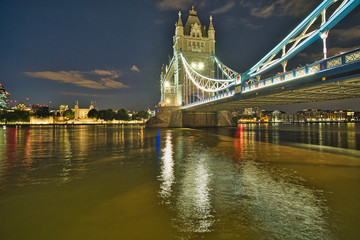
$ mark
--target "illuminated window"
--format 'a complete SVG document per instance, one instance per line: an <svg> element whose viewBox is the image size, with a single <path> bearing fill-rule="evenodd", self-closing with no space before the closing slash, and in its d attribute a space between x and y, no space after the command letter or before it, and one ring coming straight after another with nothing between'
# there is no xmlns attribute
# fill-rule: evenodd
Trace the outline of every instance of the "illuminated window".
<svg viewBox="0 0 360 240"><path fill-rule="evenodd" d="M201 62L199 63L198 64L198 69L202 70L204 68L204 64L205 63Z"/></svg>
<svg viewBox="0 0 360 240"><path fill-rule="evenodd" d="M191 65L192 68L198 70L203 70L205 65L204 64L203 62L195 63L197 62L192 62Z"/></svg>

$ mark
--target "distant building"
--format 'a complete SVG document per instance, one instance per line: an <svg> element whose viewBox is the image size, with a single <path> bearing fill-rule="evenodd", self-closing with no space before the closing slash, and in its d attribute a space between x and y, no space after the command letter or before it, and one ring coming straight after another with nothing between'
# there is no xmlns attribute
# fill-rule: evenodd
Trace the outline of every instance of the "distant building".
<svg viewBox="0 0 360 240"><path fill-rule="evenodd" d="M287 114L285 112L277 110L276 110L272 112L272 117L271 121L274 122L287 122Z"/></svg>
<svg viewBox="0 0 360 240"><path fill-rule="evenodd" d="M94 109L94 104L92 101L89 108L79 108L78 103L78 101L74 107L74 115L75 119L87 119L88 117L88 112L92 109Z"/></svg>
<svg viewBox="0 0 360 240"><path fill-rule="evenodd" d="M260 110L256 112L257 116L257 120L258 118L260 122L271 122L272 118L272 111L264 110Z"/></svg>
<svg viewBox="0 0 360 240"><path fill-rule="evenodd" d="M23 111L27 110L26 105L22 102L20 102L17 106L17 110Z"/></svg>
<svg viewBox="0 0 360 240"><path fill-rule="evenodd" d="M60 105L60 115L64 114L62 113L69 109L69 106L65 104L61 104L63 105Z"/></svg>

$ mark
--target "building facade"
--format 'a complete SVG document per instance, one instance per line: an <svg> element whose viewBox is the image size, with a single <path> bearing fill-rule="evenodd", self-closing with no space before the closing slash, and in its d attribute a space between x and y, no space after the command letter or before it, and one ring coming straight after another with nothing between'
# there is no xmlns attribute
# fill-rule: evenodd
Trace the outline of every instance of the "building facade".
<svg viewBox="0 0 360 240"><path fill-rule="evenodd" d="M214 76L214 61L212 57L212 53L215 53L215 30L212 21L212 15L210 18L208 29L200 21L197 15L197 11L192 7L185 25L183 24L182 19L181 12L179 12L179 18L175 25L175 33L173 37L173 58L170 60L169 65L162 67L161 76L161 96L160 105L173 106L181 106L187 104L195 99L201 99L209 97L210 93L197 90L197 89L186 76L185 70L180 57L180 52L182 52L184 56L193 69L205 76L213 78Z"/></svg>

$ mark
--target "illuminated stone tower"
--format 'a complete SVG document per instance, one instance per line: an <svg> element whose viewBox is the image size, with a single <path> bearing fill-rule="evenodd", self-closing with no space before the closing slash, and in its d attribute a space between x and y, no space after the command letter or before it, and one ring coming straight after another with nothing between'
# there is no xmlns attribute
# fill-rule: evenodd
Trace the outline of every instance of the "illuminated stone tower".
<svg viewBox="0 0 360 240"><path fill-rule="evenodd" d="M183 25L180 11L178 20L175 25L175 34L173 37L173 55L178 57L173 57L168 66L162 68L161 77L161 104L169 106L179 106L188 104L191 98L203 98L209 97L209 93L199 92L186 78L184 67L180 59L180 52L181 50L187 60L195 70L204 75L213 78L214 76L214 62L212 56L212 52L215 52L215 30L212 21L212 16L210 16L210 23L207 31L205 24L203 26L197 15L197 11L192 7L185 25Z"/></svg>

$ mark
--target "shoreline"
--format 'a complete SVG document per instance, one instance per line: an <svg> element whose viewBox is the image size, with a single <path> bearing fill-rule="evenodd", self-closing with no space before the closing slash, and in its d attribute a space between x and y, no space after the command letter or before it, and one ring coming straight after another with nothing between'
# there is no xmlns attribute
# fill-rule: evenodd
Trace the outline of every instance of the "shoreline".
<svg viewBox="0 0 360 240"><path fill-rule="evenodd" d="M116 125L137 126L144 125L145 127L145 123L0 123L1 126L41 126L67 126L86 125Z"/></svg>

